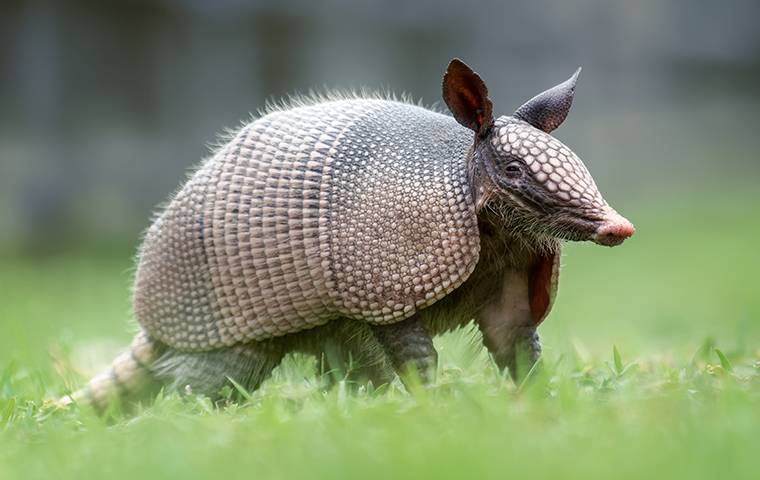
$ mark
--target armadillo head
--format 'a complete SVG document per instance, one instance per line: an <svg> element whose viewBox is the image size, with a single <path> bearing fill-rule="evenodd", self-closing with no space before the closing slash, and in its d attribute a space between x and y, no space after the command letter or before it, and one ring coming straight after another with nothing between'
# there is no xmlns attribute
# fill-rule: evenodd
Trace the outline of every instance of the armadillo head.
<svg viewBox="0 0 760 480"><path fill-rule="evenodd" d="M580 69L568 80L536 96L524 104L511 116L492 117L492 107L485 85L478 75L457 58L450 63L443 81L443 97L458 122L476 132L470 161L478 193L478 204L498 211L510 219L512 226L537 235L569 240L590 240L602 245L617 246L634 233L634 226L606 203L581 159L567 147L549 134L564 121L572 103L576 83Z"/></svg>

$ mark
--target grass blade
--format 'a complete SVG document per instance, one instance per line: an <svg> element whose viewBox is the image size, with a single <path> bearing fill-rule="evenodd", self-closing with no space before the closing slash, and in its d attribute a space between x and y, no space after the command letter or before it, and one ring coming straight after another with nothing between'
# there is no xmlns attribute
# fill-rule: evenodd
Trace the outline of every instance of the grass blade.
<svg viewBox="0 0 760 480"><path fill-rule="evenodd" d="M0 415L0 427L4 427L6 425L11 421L16 405L16 400L14 396L8 399L4 409L3 410L2 415Z"/></svg>
<svg viewBox="0 0 760 480"><path fill-rule="evenodd" d="M615 345L613 345L613 357L615 370L618 375L622 375L624 369L624 365L619 351Z"/></svg>
<svg viewBox="0 0 760 480"><path fill-rule="evenodd" d="M232 384L241 396L247 401L252 401L253 397L250 392L248 392L246 388L241 385L231 377L227 376L227 378Z"/></svg>
<svg viewBox="0 0 760 480"><path fill-rule="evenodd" d="M719 349L715 348L715 352L718 357L718 358L723 369L728 372L733 372L733 368L732 365L728 359L723 352Z"/></svg>

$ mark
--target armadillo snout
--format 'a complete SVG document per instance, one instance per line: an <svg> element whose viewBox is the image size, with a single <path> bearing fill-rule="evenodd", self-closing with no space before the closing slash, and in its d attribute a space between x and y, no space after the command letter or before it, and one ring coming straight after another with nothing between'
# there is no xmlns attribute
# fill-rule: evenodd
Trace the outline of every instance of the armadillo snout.
<svg viewBox="0 0 760 480"><path fill-rule="evenodd" d="M626 239L632 236L635 232L635 228L631 222L617 213L611 210L605 217L591 238L595 243L609 247L620 245Z"/></svg>

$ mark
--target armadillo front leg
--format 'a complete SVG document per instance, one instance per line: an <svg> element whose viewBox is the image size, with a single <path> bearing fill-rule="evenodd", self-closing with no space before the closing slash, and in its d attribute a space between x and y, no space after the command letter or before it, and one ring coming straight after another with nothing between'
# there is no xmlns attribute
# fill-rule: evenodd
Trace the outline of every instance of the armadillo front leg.
<svg viewBox="0 0 760 480"><path fill-rule="evenodd" d="M372 326L373 333L389 358L393 367L407 387L411 378L418 378L424 385L434 380L438 357L431 337L426 328L417 316L392 324Z"/></svg>
<svg viewBox="0 0 760 480"><path fill-rule="evenodd" d="M500 370L508 369L511 376L516 382L523 378L537 360L541 353L541 346L538 334L534 327L508 327L502 323L501 328L493 328L493 324L489 327L483 328L486 322L480 322L484 343Z"/></svg>
<svg viewBox="0 0 760 480"><path fill-rule="evenodd" d="M531 315L527 272L507 270L504 274L500 291L482 310L478 315L477 322L483 336L484 343L500 369L508 369L513 379L518 380L524 376L540 355L541 349L535 323Z"/></svg>

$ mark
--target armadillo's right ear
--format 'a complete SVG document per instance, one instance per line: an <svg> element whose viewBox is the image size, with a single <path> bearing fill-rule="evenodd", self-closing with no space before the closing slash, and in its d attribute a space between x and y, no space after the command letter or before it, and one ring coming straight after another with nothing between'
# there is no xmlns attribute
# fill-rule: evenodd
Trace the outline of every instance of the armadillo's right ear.
<svg viewBox="0 0 760 480"><path fill-rule="evenodd" d="M442 94L445 102L456 120L462 125L473 130L480 136L484 135L493 122L492 103L488 97L487 87L479 75L463 62L456 57L448 65L442 84Z"/></svg>

